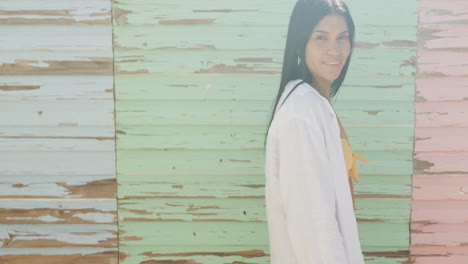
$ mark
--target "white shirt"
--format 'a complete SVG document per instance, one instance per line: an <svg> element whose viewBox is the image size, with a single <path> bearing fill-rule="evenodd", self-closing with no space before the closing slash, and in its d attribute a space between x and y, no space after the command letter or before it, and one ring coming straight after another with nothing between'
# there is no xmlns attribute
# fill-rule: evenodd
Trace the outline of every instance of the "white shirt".
<svg viewBox="0 0 468 264"><path fill-rule="evenodd" d="M300 79L288 83L278 105L273 121L269 129L266 146L266 162L265 166L266 184L265 194L270 246L271 264L364 264L346 169L340 137L340 131L336 116L329 102L307 83L300 84L285 101L283 105L279 107L286 96Z"/></svg>

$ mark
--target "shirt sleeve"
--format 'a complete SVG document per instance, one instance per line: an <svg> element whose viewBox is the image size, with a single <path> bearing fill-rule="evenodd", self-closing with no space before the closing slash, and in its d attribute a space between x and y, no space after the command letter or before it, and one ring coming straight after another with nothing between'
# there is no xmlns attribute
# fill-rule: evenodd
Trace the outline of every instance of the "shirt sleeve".
<svg viewBox="0 0 468 264"><path fill-rule="evenodd" d="M279 174L282 204L285 214L290 242L298 264L348 264L344 247L343 240L335 215L335 190L333 184L333 176L330 171L330 164L327 151L324 132L319 122L298 117L287 117L279 124L277 138L279 161Z"/></svg>

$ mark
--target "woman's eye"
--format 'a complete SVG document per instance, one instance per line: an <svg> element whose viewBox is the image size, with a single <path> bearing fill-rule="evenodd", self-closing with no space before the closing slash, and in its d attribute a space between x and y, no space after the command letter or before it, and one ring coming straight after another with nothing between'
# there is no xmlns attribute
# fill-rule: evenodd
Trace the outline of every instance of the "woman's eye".
<svg viewBox="0 0 468 264"><path fill-rule="evenodd" d="M341 35L339 39L342 40L348 40L349 38L350 37L346 35L342 35L342 37Z"/></svg>
<svg viewBox="0 0 468 264"><path fill-rule="evenodd" d="M325 40L326 38L326 37L322 35L319 35L315 38L318 40Z"/></svg>

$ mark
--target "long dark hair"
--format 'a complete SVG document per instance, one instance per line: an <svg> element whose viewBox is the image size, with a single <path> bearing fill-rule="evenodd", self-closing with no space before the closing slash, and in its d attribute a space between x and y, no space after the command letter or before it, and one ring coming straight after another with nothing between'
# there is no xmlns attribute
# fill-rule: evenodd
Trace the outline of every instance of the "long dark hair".
<svg viewBox="0 0 468 264"><path fill-rule="evenodd" d="M351 52L338 78L332 82L331 89L331 97L335 96L339 90L343 82L347 72L352 52L354 47L355 35L355 28L354 23L348 8L342 0L298 0L293 10L289 23L280 84L269 126L271 125L275 110L287 83L292 80L300 79L312 85L313 78L305 62L305 50L312 31L323 18L328 15L335 14L342 15L345 19L347 23L349 34L349 39L351 46Z"/></svg>

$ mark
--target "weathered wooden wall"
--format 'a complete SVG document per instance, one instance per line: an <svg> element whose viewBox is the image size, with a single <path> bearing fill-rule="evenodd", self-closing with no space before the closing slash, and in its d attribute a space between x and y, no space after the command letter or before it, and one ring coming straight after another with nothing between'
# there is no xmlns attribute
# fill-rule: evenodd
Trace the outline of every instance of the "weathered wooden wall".
<svg viewBox="0 0 468 264"><path fill-rule="evenodd" d="M356 213L366 263L409 263L409 227L410 217L412 160L414 129L414 105L418 3L417 0L380 1L372 0L347 0L356 24L356 46L348 76L334 105L344 124L354 150L369 159L371 163L366 164L358 163L361 182L355 185Z"/></svg>
<svg viewBox="0 0 468 264"><path fill-rule="evenodd" d="M216 263L225 262L268 263L268 245L264 210L263 141L272 104L277 88L288 20L294 1L200 1L189 3L120 0L114 2L117 138L117 168L119 187L120 250L122 263L139 263L160 260L185 261L189 263ZM366 1L349 1L358 27L358 44L348 80L335 105L347 129L355 149L372 160L370 165L360 166L362 183L356 185L357 207L362 244L368 263L404 263L408 258L414 112L413 108L417 21L417 1ZM388 15L389 11L400 14L400 20Z"/></svg>
<svg viewBox="0 0 468 264"><path fill-rule="evenodd" d="M19 0L1 0L0 5L0 263L16 264L33 263L117 263L117 237L114 121L113 117L114 105L113 101L111 4L109 0Z"/></svg>
<svg viewBox="0 0 468 264"><path fill-rule="evenodd" d="M411 237L411 254L415 264L428 264L439 263L462 264L468 263L468 143L468 68L465 64L468 60L468 3L464 0L420 0L418 60L416 115L416 138L415 145Z"/></svg>
<svg viewBox="0 0 468 264"><path fill-rule="evenodd" d="M122 263L142 263L146 261L173 261L179 263L269 263L267 234L264 203L263 142L273 97L278 84L288 16L293 5L292 1L242 0L235 1L223 0L216 1L204 0L193 2L114 0L115 61L116 79L117 167L119 188L120 250Z"/></svg>

